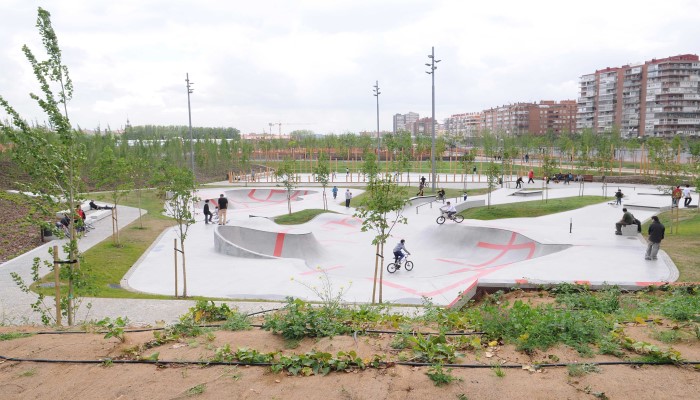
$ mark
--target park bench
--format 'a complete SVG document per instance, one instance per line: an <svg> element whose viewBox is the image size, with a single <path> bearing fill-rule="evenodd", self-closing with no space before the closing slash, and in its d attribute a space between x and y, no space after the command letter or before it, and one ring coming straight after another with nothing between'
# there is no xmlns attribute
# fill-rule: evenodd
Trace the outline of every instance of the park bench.
<svg viewBox="0 0 700 400"><path fill-rule="evenodd" d="M519 190L521 191L514 192L513 195L518 196L527 196L538 195L538 196L542 195L542 190Z"/></svg>

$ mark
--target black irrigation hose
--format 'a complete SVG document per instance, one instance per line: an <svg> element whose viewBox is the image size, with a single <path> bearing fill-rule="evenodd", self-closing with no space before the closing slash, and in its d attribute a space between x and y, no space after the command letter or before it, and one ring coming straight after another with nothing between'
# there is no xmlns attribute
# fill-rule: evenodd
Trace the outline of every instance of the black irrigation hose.
<svg viewBox="0 0 700 400"><path fill-rule="evenodd" d="M484 332L472 331L474 332L447 332L443 334L446 336L460 336L481 335L486 335L486 333ZM368 330L370 329L361 331L361 332L368 333L377 333L396 334L403 333L400 331L376 330ZM406 333L414 334L429 335L439 335L441 332L419 332L411 331Z"/></svg>
<svg viewBox="0 0 700 400"><path fill-rule="evenodd" d="M32 359L8 357L0 355L0 360L16 362L52 363L63 364L138 364L161 365L192 365L215 366L271 366L275 364L271 363L255 363L235 361L202 361L180 360L176 361L164 360L115 360L111 359L95 360L67 360L45 359ZM700 361L686 361L677 363L669 362L619 361L608 361L606 362L593 362L584 364L601 366L630 365L700 365ZM537 368L567 367L571 365L583 365L575 363L552 363L550 364L536 364L532 365L516 364L509 364L497 365L501 368L513 368L513 369L533 366ZM493 365L477 364L443 364L442 367L455 368L478 369L483 368L493 368ZM436 365L434 363L416 362L398 362L380 362L381 365L388 366L392 365L413 366L423 367Z"/></svg>

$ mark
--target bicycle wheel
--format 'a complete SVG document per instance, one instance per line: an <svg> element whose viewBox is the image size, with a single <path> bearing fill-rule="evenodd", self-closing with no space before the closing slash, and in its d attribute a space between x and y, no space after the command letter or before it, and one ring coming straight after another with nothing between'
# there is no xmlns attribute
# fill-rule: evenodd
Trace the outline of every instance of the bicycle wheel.
<svg viewBox="0 0 700 400"><path fill-rule="evenodd" d="M443 224L445 221L445 217L441 216L439 216L436 220L437 224Z"/></svg>
<svg viewBox="0 0 700 400"><path fill-rule="evenodd" d="M408 260L405 264L404 268L408 271L411 271L413 268L413 262L409 261Z"/></svg>
<svg viewBox="0 0 700 400"><path fill-rule="evenodd" d="M387 270L389 273L393 273L395 272L397 268L395 263L391 263L387 265Z"/></svg>
<svg viewBox="0 0 700 400"><path fill-rule="evenodd" d="M464 220L464 217L460 215L456 215L453 217L455 222L460 223Z"/></svg>

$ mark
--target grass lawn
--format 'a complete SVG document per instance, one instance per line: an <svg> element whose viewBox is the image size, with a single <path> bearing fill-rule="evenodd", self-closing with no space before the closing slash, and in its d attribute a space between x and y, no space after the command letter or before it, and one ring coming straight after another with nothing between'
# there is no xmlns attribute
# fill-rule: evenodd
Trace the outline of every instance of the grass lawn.
<svg viewBox="0 0 700 400"><path fill-rule="evenodd" d="M665 239L661 242L661 249L668 253L671 258L680 272L679 281L686 282L700 282L700 213L696 210L680 209L678 215L679 219L678 232L676 233L672 232L672 215L670 210L659 215L660 220L666 227ZM649 223L645 223L642 230L645 237L648 230Z"/></svg>
<svg viewBox="0 0 700 400"><path fill-rule="evenodd" d="M599 196L584 196L559 199L549 199L546 203L540 200L507 204L495 205L488 207L471 208L460 212L465 218L483 220L490 220L508 218L537 217L562 212L576 209L590 205L601 203L607 200Z"/></svg>
<svg viewBox="0 0 700 400"><path fill-rule="evenodd" d="M110 284L114 285L119 284L122 278L130 268L163 231L174 223L171 219L162 214L163 200L156 195L154 190L142 192L141 207L148 211L140 220L135 221L120 231L121 247L116 247L110 237L83 253L84 260L81 265L88 269L94 278L93 284L95 292L88 295L95 297L167 299L172 296L141 294L117 288L110 288ZM135 207L139 204L136 193L132 192L126 198L122 200L121 204ZM34 284L33 289L38 292L42 292L47 295L53 295L54 288L38 288ZM106 194L96 194L90 196L99 202L107 202ZM40 282L53 281L52 275L47 275Z"/></svg>
<svg viewBox="0 0 700 400"><path fill-rule="evenodd" d="M368 195L365 191L361 194L353 197L351 204L352 207L361 207ZM461 197L465 191L461 189L446 188L445 191L446 198L450 198ZM473 196L485 194L488 192L488 188L478 188L474 189L468 189L467 192L469 196ZM407 197L414 197L418 191L418 185L404 186L401 187L407 188ZM437 193L428 188L424 188L424 195L427 196L434 195ZM338 204L344 205L344 192L339 192L338 197L343 199ZM366 190L366 187L362 187L361 190Z"/></svg>
<svg viewBox="0 0 700 400"><path fill-rule="evenodd" d="M291 214L287 214L276 217L274 219L275 222L281 225L292 225L301 224L309 221L318 215L324 213L334 213L334 212L321 209L307 209L302 211L294 212Z"/></svg>

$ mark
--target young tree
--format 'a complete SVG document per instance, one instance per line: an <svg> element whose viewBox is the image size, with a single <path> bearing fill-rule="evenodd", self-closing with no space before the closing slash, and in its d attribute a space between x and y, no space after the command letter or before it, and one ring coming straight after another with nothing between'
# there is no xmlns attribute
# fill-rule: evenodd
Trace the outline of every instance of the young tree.
<svg viewBox="0 0 700 400"><path fill-rule="evenodd" d="M364 205L356 210L355 216L363 220L361 230L365 232L371 230L376 232L372 242L375 246L375 266L372 299L373 304L376 298L376 290L379 271L379 303L382 303L382 285L383 269L380 261L384 259L384 246L394 227L399 223L405 224L407 220L403 213L407 200L407 188L398 186L390 177L372 177L367 186L367 197Z"/></svg>
<svg viewBox="0 0 700 400"><path fill-rule="evenodd" d="M98 187L109 189L110 196L113 204L112 214L113 212L113 241L115 246L120 246L118 223L118 205L121 199L129 193L133 189L134 185L132 179L132 165L124 158L120 157L116 157L110 147L105 147L101 156L97 161L95 172Z"/></svg>
<svg viewBox="0 0 700 400"><path fill-rule="evenodd" d="M48 127L32 128L4 98L0 95L0 104L12 121L13 128L7 124L0 122L0 128L13 142L13 158L19 164L31 178L19 185L23 191L36 195L26 198L46 214L59 203L63 207L67 207L71 216L81 187L80 166L84 159L85 149L78 144L78 133L72 128L67 111L67 102L72 98L73 86L66 66L62 64L62 58L56 34L52 26L49 12L39 7L37 21L37 26L48 58L40 62L26 44L22 49L32 68L35 76L41 87L42 94L29 93L31 97L48 116ZM79 272L77 236L74 224L70 224L70 240L66 248L71 263L69 269L69 293L63 307L68 319L69 325L73 323L75 299L73 289L76 280L81 276Z"/></svg>
<svg viewBox="0 0 700 400"><path fill-rule="evenodd" d="M313 172L315 176L316 181L321 183L323 190L323 200L324 210L328 210L327 198L326 193L326 189L329 183L330 179L330 164L329 159L327 154L321 153L319 156L317 165L313 167Z"/></svg>
<svg viewBox="0 0 700 400"><path fill-rule="evenodd" d="M363 158L363 162L361 167L361 171L366 177L369 182L376 177L379 172L379 166L377 160L377 156L371 151L365 151Z"/></svg>
<svg viewBox="0 0 700 400"><path fill-rule="evenodd" d="M189 228L195 222L193 206L195 202L199 200L195 195L196 181L191 169L184 167L177 167L163 164L157 178L161 191L166 194L165 210L167 215L173 218L177 224L175 226L180 248L183 283L183 297L187 297L186 259L185 244ZM178 296L178 286L177 281L178 271L175 269L175 295Z"/></svg>
<svg viewBox="0 0 700 400"><path fill-rule="evenodd" d="M291 206L291 197L292 191L296 186L296 182L295 165L296 161L289 158L285 158L279 165L277 170L275 171L275 175L277 182L285 187L287 196L288 209L288 213L291 214L292 213ZM324 193L325 196L325 190Z"/></svg>
<svg viewBox="0 0 700 400"><path fill-rule="evenodd" d="M500 165L493 162L489 161L486 168L485 173L487 180L488 191L487 200L487 207L490 208L491 202L491 193L498 185L498 181L500 177L501 171Z"/></svg>
<svg viewBox="0 0 700 400"><path fill-rule="evenodd" d="M466 193L467 187L467 180L466 176L469 172L469 169L473 164L475 160L475 155L472 151L467 151L461 156L460 163L463 169L463 188Z"/></svg>

